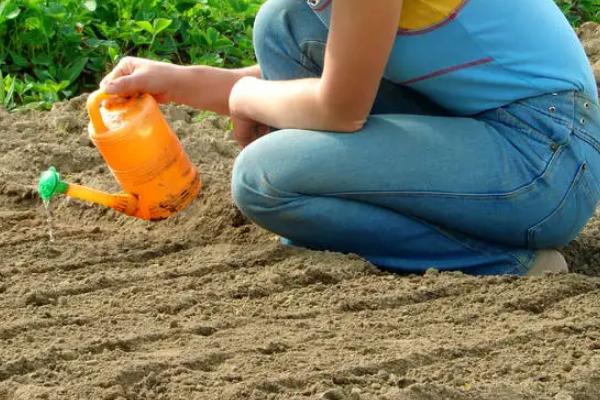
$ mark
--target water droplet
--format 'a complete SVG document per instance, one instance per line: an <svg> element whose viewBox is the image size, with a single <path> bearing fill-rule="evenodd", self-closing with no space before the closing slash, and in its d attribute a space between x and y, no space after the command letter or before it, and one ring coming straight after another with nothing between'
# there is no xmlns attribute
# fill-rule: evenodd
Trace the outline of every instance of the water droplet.
<svg viewBox="0 0 600 400"><path fill-rule="evenodd" d="M50 201L46 198L43 202L47 219L48 228L49 236L49 240L50 242L54 242L53 228L53 223L52 216L50 208Z"/></svg>

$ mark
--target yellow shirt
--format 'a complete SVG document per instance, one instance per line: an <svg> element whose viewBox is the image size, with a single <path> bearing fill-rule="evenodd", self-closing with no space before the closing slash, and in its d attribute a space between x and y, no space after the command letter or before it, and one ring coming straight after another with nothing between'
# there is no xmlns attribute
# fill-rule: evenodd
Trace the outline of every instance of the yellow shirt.
<svg viewBox="0 0 600 400"><path fill-rule="evenodd" d="M404 0L400 22L399 26L402 31L417 31L426 30L437 26L451 20L468 0Z"/></svg>

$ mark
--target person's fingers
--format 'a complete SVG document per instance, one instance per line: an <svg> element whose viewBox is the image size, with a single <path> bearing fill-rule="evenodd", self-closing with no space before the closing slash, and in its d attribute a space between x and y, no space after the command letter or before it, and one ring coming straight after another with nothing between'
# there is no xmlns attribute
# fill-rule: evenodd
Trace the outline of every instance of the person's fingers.
<svg viewBox="0 0 600 400"><path fill-rule="evenodd" d="M255 123L254 122L238 119L234 119L234 127L232 133L232 137L239 143L242 148L246 146L256 139Z"/></svg>
<svg viewBox="0 0 600 400"><path fill-rule="evenodd" d="M143 73L122 76L116 79L112 80L105 84L104 91L109 94L114 94L123 96L127 96L136 95L144 91L144 83L146 79Z"/></svg>
<svg viewBox="0 0 600 400"><path fill-rule="evenodd" d="M163 104L168 103L170 100L169 96L167 94L163 93L158 93L160 94L152 94L152 95L158 103Z"/></svg>
<svg viewBox="0 0 600 400"><path fill-rule="evenodd" d="M235 130L231 133L234 139L242 148L246 146L250 141L248 137L248 135L243 133L238 130L234 129Z"/></svg>
<svg viewBox="0 0 600 400"><path fill-rule="evenodd" d="M259 136L259 137L269 133L270 132L270 128L268 125L262 124L256 124L256 127L255 125L254 130L257 136Z"/></svg>
<svg viewBox="0 0 600 400"><path fill-rule="evenodd" d="M121 59L115 68L101 80L100 85L101 87L105 87L111 82L123 76L131 75L136 69L138 65L138 59L131 57L126 57Z"/></svg>

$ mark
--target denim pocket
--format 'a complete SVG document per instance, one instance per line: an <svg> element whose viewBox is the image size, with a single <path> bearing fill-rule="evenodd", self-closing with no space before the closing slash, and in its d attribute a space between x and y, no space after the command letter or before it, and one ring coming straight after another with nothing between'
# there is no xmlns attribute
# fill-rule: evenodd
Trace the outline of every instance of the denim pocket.
<svg viewBox="0 0 600 400"><path fill-rule="evenodd" d="M527 230L528 247L537 249L542 248L551 248L566 245L577 236L594 212L600 194L592 176L586 163L580 164L580 166L567 192L558 205L549 215Z"/></svg>
<svg viewBox="0 0 600 400"><path fill-rule="evenodd" d="M315 73L315 76L321 76L323 71L324 59L326 45L324 42L313 40L309 40L300 44L301 56L300 62L304 68L311 71Z"/></svg>
<svg viewBox="0 0 600 400"><path fill-rule="evenodd" d="M534 128L531 125L524 121L513 113L512 113L505 108L498 108L496 114L497 120L502 123L520 131L526 134L532 138L539 142L548 144L548 146L554 146L553 142L549 136Z"/></svg>

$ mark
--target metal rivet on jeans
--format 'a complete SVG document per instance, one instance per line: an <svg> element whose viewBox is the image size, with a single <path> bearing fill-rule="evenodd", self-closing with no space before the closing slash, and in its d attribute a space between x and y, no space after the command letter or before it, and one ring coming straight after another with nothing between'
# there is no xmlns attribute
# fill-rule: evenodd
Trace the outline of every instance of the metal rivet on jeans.
<svg viewBox="0 0 600 400"><path fill-rule="evenodd" d="M580 121L581 124L584 124L585 122L585 118L581 118Z"/></svg>
<svg viewBox="0 0 600 400"><path fill-rule="evenodd" d="M551 106L547 109L551 112L554 113L556 111L556 107L555 106Z"/></svg>
<svg viewBox="0 0 600 400"><path fill-rule="evenodd" d="M320 0L307 0L307 2L309 5L313 7L317 6L320 2Z"/></svg>
<svg viewBox="0 0 600 400"><path fill-rule="evenodd" d="M587 102L586 103L585 101L584 106L587 110L590 106L591 105Z"/></svg>
<svg viewBox="0 0 600 400"><path fill-rule="evenodd" d="M553 152L557 150L559 146L557 146L559 145L555 143L551 143L550 148L551 146L551 149Z"/></svg>
<svg viewBox="0 0 600 400"><path fill-rule="evenodd" d="M553 96L558 96L558 93L552 93Z"/></svg>

